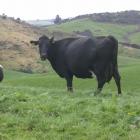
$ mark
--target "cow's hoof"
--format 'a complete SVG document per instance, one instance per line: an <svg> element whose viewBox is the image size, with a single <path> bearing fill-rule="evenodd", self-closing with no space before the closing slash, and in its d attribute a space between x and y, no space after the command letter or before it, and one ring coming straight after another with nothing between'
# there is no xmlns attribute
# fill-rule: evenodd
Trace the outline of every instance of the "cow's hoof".
<svg viewBox="0 0 140 140"><path fill-rule="evenodd" d="M122 94L118 93L117 96L122 96Z"/></svg>
<svg viewBox="0 0 140 140"><path fill-rule="evenodd" d="M98 89L94 92L94 96L100 95L101 91Z"/></svg>

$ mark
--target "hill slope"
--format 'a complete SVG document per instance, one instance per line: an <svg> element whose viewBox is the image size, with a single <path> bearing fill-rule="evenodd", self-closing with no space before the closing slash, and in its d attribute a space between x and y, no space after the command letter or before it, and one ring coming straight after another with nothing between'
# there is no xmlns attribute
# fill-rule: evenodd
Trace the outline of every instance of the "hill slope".
<svg viewBox="0 0 140 140"><path fill-rule="evenodd" d="M32 67L35 70L39 69L43 66L42 65L38 63L38 58L39 56L37 52L37 49L35 48L29 43L31 39L33 39L38 38L41 34L45 34L49 35L49 32L46 30L39 28L30 26L30 25L24 22L18 22L15 20L8 18L5 19L1 18L0 19L0 62L4 67L17 70L30 71L32 71Z"/></svg>
<svg viewBox="0 0 140 140"><path fill-rule="evenodd" d="M47 71L47 67L46 63L40 61L40 60L37 48L31 45L30 45L29 41L32 39L37 39L40 35L45 34L49 36L54 35L56 40L57 39L58 39L71 36L75 36L75 31L83 31L88 29L92 31L93 35L107 35L111 34L113 35L121 41L128 41L134 43L140 43L140 40L138 39L140 34L139 29L140 29L138 25L113 24L109 23L102 23L96 22L90 19L84 19L76 20L68 22L58 25L53 25L46 28L34 27L28 24L11 19L10 18L4 19L0 17L0 64L4 65L7 69L18 70L26 72L43 71ZM139 51L135 50L136 49L131 50L126 48L124 50L124 48L119 52L125 56L139 57L140 59Z"/></svg>
<svg viewBox="0 0 140 140"><path fill-rule="evenodd" d="M81 19L78 19L74 20L64 23L57 25L52 25L46 28L50 31L61 31L69 33L72 33L77 31L81 31L90 30L95 36L100 35L114 35L119 41L123 41L131 43L134 42L133 40L135 39L135 43L136 43L140 44L140 40L134 38L137 38L138 38L140 31L139 25L135 25L119 24L107 23L98 22L94 21L89 18L85 18Z"/></svg>
<svg viewBox="0 0 140 140"><path fill-rule="evenodd" d="M69 20L73 20L78 19L89 18L95 21L100 22L115 23L130 24L140 24L140 11L133 10L130 10L126 11L116 12L110 13L112 12L96 13L90 14L77 16L77 17L70 19ZM65 21L63 22L68 21L68 19L64 20Z"/></svg>

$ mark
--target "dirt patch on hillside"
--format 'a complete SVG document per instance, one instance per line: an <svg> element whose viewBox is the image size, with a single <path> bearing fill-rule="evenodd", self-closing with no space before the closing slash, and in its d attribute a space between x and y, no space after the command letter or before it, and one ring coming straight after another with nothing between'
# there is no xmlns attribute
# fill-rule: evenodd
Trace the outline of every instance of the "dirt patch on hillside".
<svg viewBox="0 0 140 140"><path fill-rule="evenodd" d="M37 39L43 34L50 36L50 33L46 30L41 28L35 27L32 26L24 22L21 22L19 23L15 21L8 18L6 19L0 18L0 64L1 64L6 68L8 69L21 70L33 72L36 71L44 71L44 66L38 61L40 60L37 48L33 46L28 42L33 39ZM47 71L47 69L45 66L45 71Z"/></svg>

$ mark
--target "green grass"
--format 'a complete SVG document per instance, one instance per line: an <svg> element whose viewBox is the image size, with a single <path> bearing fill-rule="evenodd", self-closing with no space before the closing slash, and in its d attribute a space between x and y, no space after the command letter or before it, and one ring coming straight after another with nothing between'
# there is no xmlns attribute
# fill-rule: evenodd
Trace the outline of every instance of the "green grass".
<svg viewBox="0 0 140 140"><path fill-rule="evenodd" d="M53 72L46 74L29 74L21 73L13 71L5 71L5 77L4 81L0 85L0 140L139 140L140 138L140 74L139 76L140 68L140 63L139 59L121 56L119 58L119 68L122 78L122 87L123 95L119 97L116 95L117 91L113 79L110 84L106 84L103 90L101 95L95 96L93 95L97 85L96 80L92 79L93 80L88 79L84 80L80 79L74 79L74 87L75 91L71 94L66 91L66 86L65 80L61 79Z"/></svg>
<svg viewBox="0 0 140 140"><path fill-rule="evenodd" d="M130 37L132 43L136 44L140 44L140 32L134 34L132 34L134 35Z"/></svg>
<svg viewBox="0 0 140 140"><path fill-rule="evenodd" d="M106 84L101 94L97 96L93 96L97 86L96 79L87 79L85 80L74 78L74 93L68 93L66 90L66 81L58 77L52 70L52 69L48 63L38 61L45 66L47 66L48 74L28 74L14 71L6 70L4 74L5 76L4 81L0 85L0 140L139 140L140 138L140 65L140 51L135 49L126 49L119 47L119 69L122 79L121 81L123 94L122 96L116 96L117 92L116 86L113 79L110 84ZM127 34L134 31L138 28L137 25L126 25L122 24L118 25L114 24L94 22L88 19L83 19L81 20L76 20L68 23L57 25L49 26L49 31L62 31L70 33L74 31L82 31L88 29L92 31L93 35L107 35L111 34L120 40L124 40ZM132 43L139 42L139 33L130 36Z"/></svg>
<svg viewBox="0 0 140 140"><path fill-rule="evenodd" d="M129 48L121 47L120 45L119 49L119 53L121 56L125 56L126 58L126 56L130 58L131 59L136 58L140 58L140 49ZM130 61L131 61L131 60L130 59ZM138 62L139 62L139 61L138 60Z"/></svg>
<svg viewBox="0 0 140 140"><path fill-rule="evenodd" d="M47 27L49 30L50 31L59 31L71 33L74 31L83 31L89 29L91 32L92 30L93 35L113 35L118 39L120 40L118 41L123 41L125 36L127 35L127 33L131 32L137 29L139 27L136 25L131 25L119 24L103 23L93 21L89 19L83 19L79 20L75 20L70 22L68 22L58 25L54 25Z"/></svg>

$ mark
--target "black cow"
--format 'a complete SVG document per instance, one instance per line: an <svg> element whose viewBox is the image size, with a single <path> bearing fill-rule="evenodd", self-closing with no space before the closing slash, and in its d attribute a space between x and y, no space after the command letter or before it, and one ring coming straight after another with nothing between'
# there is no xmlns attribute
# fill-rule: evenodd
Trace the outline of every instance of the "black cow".
<svg viewBox="0 0 140 140"><path fill-rule="evenodd" d="M117 58L118 48L118 41L112 36L104 37L88 38L90 37L71 38L67 38L60 40L56 41L55 42L53 38L50 39L46 36L44 35L40 37L38 41L30 41L30 43L37 45L39 45L39 48L41 60L46 60L47 58L50 62L53 68L59 76L66 79L68 91L73 91L72 80L73 82L73 76L75 76L79 78L91 78L96 77L96 78L98 82L98 87L97 91L100 92L102 89L105 83L110 81L112 77L114 77L118 90L118 94L121 94L120 77L118 70Z"/></svg>
<svg viewBox="0 0 140 140"><path fill-rule="evenodd" d="M3 67L4 66L0 65L0 83L2 81L4 77L3 71Z"/></svg>

